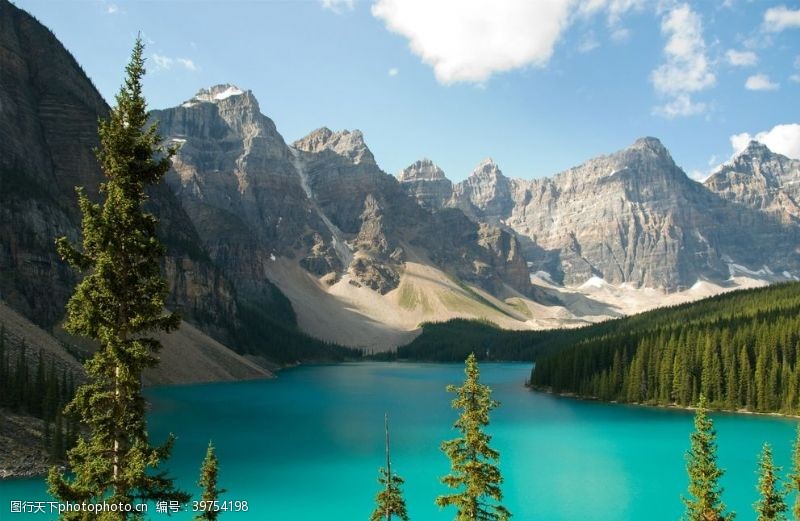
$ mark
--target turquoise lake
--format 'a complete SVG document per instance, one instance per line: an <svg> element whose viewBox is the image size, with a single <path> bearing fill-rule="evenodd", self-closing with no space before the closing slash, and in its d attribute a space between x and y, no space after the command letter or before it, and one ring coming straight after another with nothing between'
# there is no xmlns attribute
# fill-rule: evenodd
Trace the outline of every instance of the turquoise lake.
<svg viewBox="0 0 800 521"><path fill-rule="evenodd" d="M432 500L446 490L437 479L449 470L449 462L439 450L440 441L456 435L450 426L456 417L444 385L463 381L463 364L356 363L352 364L301 367L281 372L275 380L154 388L147 393L153 404L149 423L154 440L162 440L170 430L179 437L169 467L182 486L195 492L194 482L209 439L217 446L221 466L220 485L230 491L222 499L248 501L249 512L223 513L221 519L294 520L367 520L373 507L378 467L383 463L383 414L390 413L393 470L406 479L405 494L412 521L453 519L453 509L440 510ZM531 392L523 386L530 364L485 363L481 365L482 382L490 384L502 406L492 414L493 445L500 451L506 505L518 520L556 521L677 520L684 509L680 499L686 488L684 457L692 427L691 412L579 401ZM726 503L743 520L754 519L756 461L762 442L772 443L778 465L788 467L795 420L715 413ZM48 500L42 480L0 481L0 520L53 517L49 515L9 514L10 500ZM151 511L151 519L171 519ZM190 512L170 518L190 519Z"/></svg>

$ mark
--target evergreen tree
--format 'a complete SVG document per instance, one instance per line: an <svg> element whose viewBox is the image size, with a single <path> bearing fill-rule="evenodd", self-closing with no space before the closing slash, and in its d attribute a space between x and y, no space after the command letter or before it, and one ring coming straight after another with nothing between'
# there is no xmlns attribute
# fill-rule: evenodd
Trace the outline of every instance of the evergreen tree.
<svg viewBox="0 0 800 521"><path fill-rule="evenodd" d="M442 443L441 449L451 461L451 473L442 478L442 482L457 492L437 497L436 502L440 507L455 506L457 510L455 521L482 521L507 520L511 515L509 511L499 503L502 499L501 489L502 477L496 462L499 458L499 453L488 445L492 438L482 430L489 424L489 413L500 404L491 398L491 388L479 382L479 370L475 355L470 353L465 363L465 380L463 385L459 387L448 385L447 390L456 394L451 407L462 411L454 426L461 432L462 436Z"/></svg>
<svg viewBox="0 0 800 521"><path fill-rule="evenodd" d="M99 348L85 364L88 382L80 387L67 408L87 429L88 437L79 439L68 458L72 475L65 475L52 468L48 480L51 494L61 501L122 503L127 504L148 500L169 500L188 501L189 496L175 489L171 478L158 469L169 454L173 440L171 436L163 446L153 446L148 437L141 380L142 371L157 364L160 342L147 335L160 331L170 332L179 326L179 316L163 311L168 287L160 272L159 261L164 251L156 236L157 221L154 216L143 211L147 186L157 183L168 170L173 149L163 150L155 124L146 128L147 112L141 81L145 72L142 41L137 38L124 82L116 98L116 106L99 126L100 146L96 154L107 179L99 186L104 200L100 203L92 203L81 188L77 189L82 218L82 248L78 249L62 237L57 242L58 253L74 267L85 274L67 305L65 325L67 332L97 341ZM125 519L132 516L125 513L109 512L104 519ZM65 519L81 518L82 514L66 514Z"/></svg>
<svg viewBox="0 0 800 521"><path fill-rule="evenodd" d="M787 509L783 493L780 489L780 479L777 475L781 468L774 466L771 447L766 442L763 446L759 462L759 478L757 487L760 497L754 506L757 513L757 521L786 521L785 513Z"/></svg>
<svg viewBox="0 0 800 521"><path fill-rule="evenodd" d="M690 436L690 448L687 454L687 470L689 478L689 498L682 498L687 508L684 521L728 521L734 519L735 513L725 514L725 505L720 501L723 490L719 485L719 480L724 473L717 465L716 448L716 434L712 420L707 416L706 401L702 394L696 412L694 422L695 431Z"/></svg>
<svg viewBox="0 0 800 521"><path fill-rule="evenodd" d="M408 521L408 517L405 502L402 493L402 487L404 480L399 476L392 473L390 453L388 419L388 413L385 417L385 437L386 467L379 468L379 475L378 482L382 485L382 489L376 496L376 507L371 516L369 521L379 521L383 520L390 521L394 515L399 519L404 521Z"/></svg>
<svg viewBox="0 0 800 521"><path fill-rule="evenodd" d="M194 518L198 521L216 521L220 511L215 509L212 505L218 500L220 495L226 492L226 489L217 489L218 475L218 461L213 444L209 442L206 455L201 468L198 484L202 490L201 501L206 502L201 514Z"/></svg>
<svg viewBox="0 0 800 521"><path fill-rule="evenodd" d="M795 494L795 500L793 508L793 516L795 521L800 521L800 425L798 425L796 438L794 444L792 456L792 470L789 476L788 485L789 490Z"/></svg>

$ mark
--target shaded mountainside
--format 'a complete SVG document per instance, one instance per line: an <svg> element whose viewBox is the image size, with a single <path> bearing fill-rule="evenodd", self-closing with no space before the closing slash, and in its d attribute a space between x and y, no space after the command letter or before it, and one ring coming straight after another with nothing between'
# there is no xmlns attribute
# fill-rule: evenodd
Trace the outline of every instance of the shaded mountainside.
<svg viewBox="0 0 800 521"><path fill-rule="evenodd" d="M800 414L800 283L785 283L764 288L734 292L693 303L646 313L580 329L567 347L553 354L538 358L531 376L531 385L535 388L593 398L652 404L695 405L702 393L713 406L726 409Z"/></svg>
<svg viewBox="0 0 800 521"><path fill-rule="evenodd" d="M77 276L55 255L54 239L65 234L73 243L78 240L80 220L74 188L82 185L96 201L102 175L92 150L98 145L97 120L107 115L109 108L75 60L46 27L5 0L0 0L0 119L0 297L37 324L49 330L59 322ZM152 189L148 205L161 221L160 234L168 251L163 265L170 284L169 306L213 338L238 351L284 363L300 359L291 352L293 346L304 346L303 356L313 352L313 358L326 358L330 348L299 333L290 303L267 279L255 288L235 286L230 276L216 265L186 211L166 184ZM341 358L343 350L330 355Z"/></svg>

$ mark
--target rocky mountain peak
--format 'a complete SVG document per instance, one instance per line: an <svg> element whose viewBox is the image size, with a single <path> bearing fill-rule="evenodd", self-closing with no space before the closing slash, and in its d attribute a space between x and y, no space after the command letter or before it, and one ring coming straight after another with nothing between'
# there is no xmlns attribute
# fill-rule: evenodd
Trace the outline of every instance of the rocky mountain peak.
<svg viewBox="0 0 800 521"><path fill-rule="evenodd" d="M471 176L482 177L504 177L502 172L499 167L492 158L486 158L479 162L475 169L472 172Z"/></svg>
<svg viewBox="0 0 800 521"><path fill-rule="evenodd" d="M364 141L363 134L360 130L344 130L335 132L325 127L313 131L305 137L294 142L292 146L296 149L307 152L318 153L328 150L351 161L356 164L363 163L375 163L374 157Z"/></svg>
<svg viewBox="0 0 800 521"><path fill-rule="evenodd" d="M193 97L182 104L182 106L187 108L202 103L218 103L230 100L241 101L252 103L257 109L257 102L251 91L247 90L243 90L236 86L231 84L219 84L208 88L200 89Z"/></svg>
<svg viewBox="0 0 800 521"><path fill-rule="evenodd" d="M427 181L437 181L446 179L444 171L429 159L423 158L410 165L398 173L397 177L400 182Z"/></svg>
<svg viewBox="0 0 800 521"><path fill-rule="evenodd" d="M636 140L627 150L637 150L648 151L656 155L670 157L669 152L659 139L654 137L646 136Z"/></svg>

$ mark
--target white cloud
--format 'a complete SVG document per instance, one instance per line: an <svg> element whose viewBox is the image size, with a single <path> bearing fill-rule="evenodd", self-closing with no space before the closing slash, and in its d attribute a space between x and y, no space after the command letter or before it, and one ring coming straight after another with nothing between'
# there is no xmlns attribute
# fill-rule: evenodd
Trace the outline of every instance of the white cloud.
<svg viewBox="0 0 800 521"><path fill-rule="evenodd" d="M345 10L352 11L355 6L355 0L319 0L323 8L331 11L338 14L342 13L344 9Z"/></svg>
<svg viewBox="0 0 800 521"><path fill-rule="evenodd" d="M758 57L756 53L751 51L738 51L731 49L726 52L726 60L730 65L740 67L748 67L756 65L758 61Z"/></svg>
<svg viewBox="0 0 800 521"><path fill-rule="evenodd" d="M421 57L423 62L433 67L436 78L442 84L461 82L483 83L494 74L530 65L542 67L547 64L562 33L569 23L570 8L575 0L551 0L540 2L525 0L509 0L493 3L482 0L378 0L372 7L372 14L383 21L389 30L408 38L411 51Z"/></svg>
<svg viewBox="0 0 800 521"><path fill-rule="evenodd" d="M495 74L529 66L544 67L549 63L557 44L570 24L577 19L604 14L613 40L622 41L628 37L630 31L620 26L622 16L632 10L643 8L648 0L505 0L494 2L487 0L376 0L371 9L372 14L383 21L387 29L408 39L411 51L432 67L438 81L446 85L459 82L471 82L481 85ZM585 40L577 45L579 51L584 52L594 47L592 40ZM321 0L324 5L337 0Z"/></svg>
<svg viewBox="0 0 800 521"><path fill-rule="evenodd" d="M653 113L665 117L669 119L673 119L677 117L688 116L704 113L707 109L707 104L700 102L693 102L689 94L680 94L665 104L654 108Z"/></svg>
<svg viewBox="0 0 800 521"><path fill-rule="evenodd" d="M618 43L626 41L630 36L630 30L621 26L620 28L614 29L611 33L611 38L613 41Z"/></svg>
<svg viewBox="0 0 800 521"><path fill-rule="evenodd" d="M577 50L582 53L587 53L599 47L599 43L595 37L593 33L589 32L591 33L586 34L578 45Z"/></svg>
<svg viewBox="0 0 800 521"><path fill-rule="evenodd" d="M393 67L388 70L388 75L392 77L397 76L399 73L399 69L395 67Z"/></svg>
<svg viewBox="0 0 800 521"><path fill-rule="evenodd" d="M756 74L748 77L745 83L745 88L749 90L760 91L775 90L779 88L779 84L771 81L767 75L763 74Z"/></svg>
<svg viewBox="0 0 800 521"><path fill-rule="evenodd" d="M605 11L607 15L607 22L610 27L617 26L620 22L623 15L632 10L637 10L643 8L645 3L644 0L583 0L578 7L578 13L585 16L590 16L595 14L600 11Z"/></svg>
<svg viewBox="0 0 800 521"><path fill-rule="evenodd" d="M738 154L746 148L750 141L757 141L765 145L772 151L794 159L800 159L800 124L793 123L791 124L783 124L777 125L768 131L760 132L754 136L748 133L744 133L736 134L730 137L730 141L734 154Z"/></svg>
<svg viewBox="0 0 800 521"><path fill-rule="evenodd" d="M693 169L688 172L688 177L698 182L702 183L706 181L710 175L709 172L701 170Z"/></svg>
<svg viewBox="0 0 800 521"><path fill-rule="evenodd" d="M783 5L767 9L764 15L763 26L764 30L771 32L780 32L786 29L795 28L800 28L800 9L794 10L790 9Z"/></svg>
<svg viewBox="0 0 800 521"><path fill-rule="evenodd" d="M716 83L716 78L710 67L706 53L706 49L701 18L688 4L680 4L669 10L662 19L661 32L669 37L663 51L667 61L651 73L651 80L657 92L672 99L664 105L655 109L655 113L668 117L687 116L703 112L706 108L705 103L694 103L689 94L707 89Z"/></svg>
<svg viewBox="0 0 800 521"><path fill-rule="evenodd" d="M119 9L117 5L112 3L113 4L108 4L106 8L106 12L109 14L115 14L119 12Z"/></svg>
<svg viewBox="0 0 800 521"><path fill-rule="evenodd" d="M175 65L182 67L187 70L194 71L198 70L197 66L191 59L183 58L173 58L156 53L153 53L152 57L157 69L164 70L171 70Z"/></svg>
<svg viewBox="0 0 800 521"><path fill-rule="evenodd" d="M791 81L796 83L800 83L800 74L794 74L790 76L790 79Z"/></svg>

